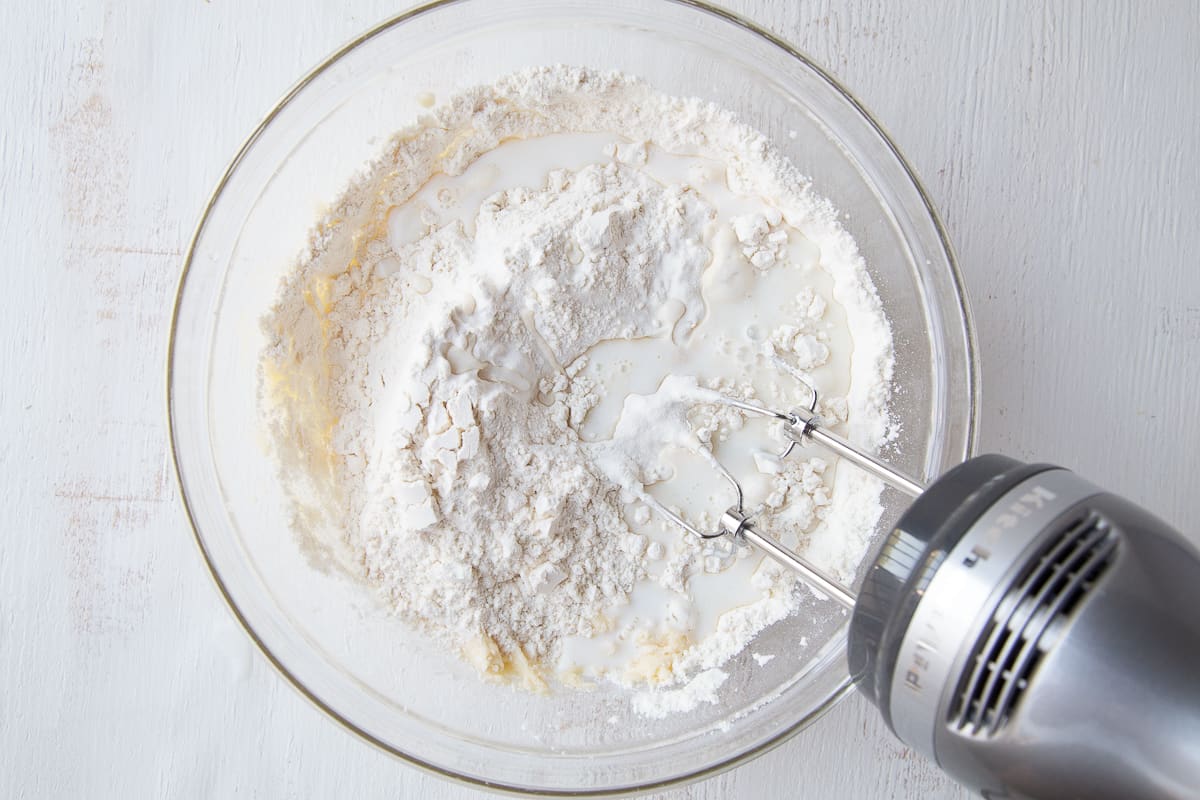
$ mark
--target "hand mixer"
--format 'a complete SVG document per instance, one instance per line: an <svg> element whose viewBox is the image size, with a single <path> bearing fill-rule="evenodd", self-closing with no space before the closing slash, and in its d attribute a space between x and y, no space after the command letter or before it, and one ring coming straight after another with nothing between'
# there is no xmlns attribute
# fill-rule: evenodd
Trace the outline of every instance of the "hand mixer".
<svg viewBox="0 0 1200 800"><path fill-rule="evenodd" d="M899 739L933 759L947 773L989 798L1200 798L1200 555L1180 534L1138 506L1093 485L1064 469L990 454L971 458L925 486L831 432L818 415L816 389L810 385L814 399L808 408L784 413L735 399L725 401L747 413L779 420L789 444L785 456L799 442L820 445L914 499L874 556L857 596L810 562L757 529L744 507L740 483L718 462L713 462L737 492L737 502L721 515L716 531L702 531L662 506L659 512L704 539L725 536L752 544L794 571L814 590L851 610L848 651L851 675Z"/></svg>

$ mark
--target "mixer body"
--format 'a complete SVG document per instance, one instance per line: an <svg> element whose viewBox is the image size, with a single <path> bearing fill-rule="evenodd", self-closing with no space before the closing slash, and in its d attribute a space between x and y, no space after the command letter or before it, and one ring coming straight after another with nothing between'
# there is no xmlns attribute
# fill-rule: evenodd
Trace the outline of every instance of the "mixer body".
<svg viewBox="0 0 1200 800"><path fill-rule="evenodd" d="M981 456L956 467L928 488L898 522L874 560L860 592L850 628L851 671L895 733L963 783L992 798L1200 798L1200 555L1182 536L1144 510L1059 468L1021 463L999 456Z"/></svg>

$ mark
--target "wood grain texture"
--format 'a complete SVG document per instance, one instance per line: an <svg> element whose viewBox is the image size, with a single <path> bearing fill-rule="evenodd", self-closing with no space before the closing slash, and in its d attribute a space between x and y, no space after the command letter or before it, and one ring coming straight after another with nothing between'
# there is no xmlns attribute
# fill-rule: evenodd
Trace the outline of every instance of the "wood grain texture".
<svg viewBox="0 0 1200 800"><path fill-rule="evenodd" d="M258 657L215 593L196 553L168 470L162 390L167 321L182 250L208 192L246 132L296 77L358 31L398 9L383 0L137 3L90 0L75 5L15 4L0 27L0 152L6 291L0 328L1 475L9 520L0 547L0 797L482 797L420 773L360 743L304 702ZM1200 496L1193 490L1200 422L1194 390L1200 382L1200 92L1200 14L1194 4L1046 3L981 4L739 0L730 6L794 42L833 72L875 112L925 181L955 240L976 316L984 366L983 448L1072 465L1184 527L1200 516ZM890 736L865 702L852 697L814 728L757 761L704 783L657 795L662 798L961 798L967 794Z"/></svg>

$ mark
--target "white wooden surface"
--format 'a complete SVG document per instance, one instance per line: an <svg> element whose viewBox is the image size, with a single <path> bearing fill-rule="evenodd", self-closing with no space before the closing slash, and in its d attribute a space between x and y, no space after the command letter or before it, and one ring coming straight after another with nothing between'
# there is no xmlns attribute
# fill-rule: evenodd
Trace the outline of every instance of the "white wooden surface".
<svg viewBox="0 0 1200 800"><path fill-rule="evenodd" d="M423 775L367 747L321 716L276 676L235 626L202 567L179 504L166 455L162 374L169 310L183 247L207 194L245 133L295 78L355 32L398 9L384 0L132 3L90 0L76 4L10 3L0 27L0 250L5 289L0 320L0 468L7 518L0 541L0 797L474 797L478 794ZM1056 3L971 4L738 1L732 6L797 43L844 81L882 120L925 181L956 243L976 313L984 366L983 447L1070 464L1187 527L1200 515L1196 483L1200 365L1200 59L1200 19L1194 4ZM866 703L855 697L787 746L733 772L662 798L959 798L966 794L891 738Z"/></svg>

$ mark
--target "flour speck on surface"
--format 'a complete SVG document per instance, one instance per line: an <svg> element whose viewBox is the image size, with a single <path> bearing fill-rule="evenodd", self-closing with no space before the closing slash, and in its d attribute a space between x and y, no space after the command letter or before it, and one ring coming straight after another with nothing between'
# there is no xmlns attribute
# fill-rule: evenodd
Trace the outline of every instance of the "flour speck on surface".
<svg viewBox="0 0 1200 800"><path fill-rule="evenodd" d="M720 401L726 395L787 407L810 402L806 381L820 387L823 417L854 442L871 449L887 441L892 359L891 332L858 250L830 207L763 137L711 103L665 96L631 76L565 67L527 70L450 98L396 137L321 220L308 255L285 280L263 324L269 343L262 360L262 407L299 530L343 569L371 585L402 620L452 648L488 678L540 691L605 682L631 687L637 711L655 718L713 701L728 675L721 668L763 629L794 611L807 590L777 565L728 540L699 541L654 512L661 505L710 528L732 498L713 467L714 456L740 477L758 524L835 574L850 577L881 515L878 482L812 450L780 459L775 432Z"/></svg>

